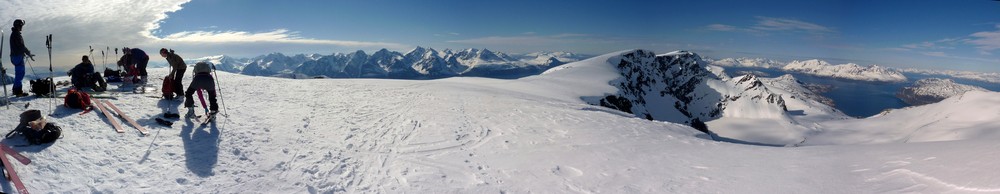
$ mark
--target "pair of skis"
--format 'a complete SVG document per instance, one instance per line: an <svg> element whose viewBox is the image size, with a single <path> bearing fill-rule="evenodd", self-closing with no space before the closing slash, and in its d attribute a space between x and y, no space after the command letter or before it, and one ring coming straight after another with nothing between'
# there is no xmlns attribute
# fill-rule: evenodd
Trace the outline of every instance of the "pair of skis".
<svg viewBox="0 0 1000 194"><path fill-rule="evenodd" d="M102 112L112 125L118 133L124 133L124 127L114 118L112 114L108 109L110 108L116 112L118 116L125 120L139 131L142 135L148 135L149 132L135 121L126 115L117 107L109 101L105 101L97 99L91 99L96 107Z"/></svg>
<svg viewBox="0 0 1000 194"><path fill-rule="evenodd" d="M205 114L203 115L198 115L195 120L199 122L201 126L204 126L213 121L217 112L211 112L207 109L209 108L205 101L203 93L203 90L197 90L197 94L201 103L205 110Z"/></svg>
<svg viewBox="0 0 1000 194"><path fill-rule="evenodd" d="M13 183L18 193L25 194L29 193L23 183L14 169L12 164L6 156L11 156L24 165L27 165L31 163L31 160L24 156L20 154L5 144L0 143L0 161L2 161L3 167L5 172L7 176L7 180Z"/></svg>

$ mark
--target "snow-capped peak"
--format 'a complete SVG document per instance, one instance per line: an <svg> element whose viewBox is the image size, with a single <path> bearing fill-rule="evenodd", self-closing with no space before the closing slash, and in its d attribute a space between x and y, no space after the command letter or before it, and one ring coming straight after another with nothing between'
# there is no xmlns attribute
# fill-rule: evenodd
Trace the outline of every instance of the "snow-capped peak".
<svg viewBox="0 0 1000 194"><path fill-rule="evenodd" d="M784 70L804 73L821 76L865 81L898 82L907 81L907 79L902 73L875 65L872 65L868 67L863 67L853 63L842 64L838 65L832 65L828 62L816 59L801 61L792 61L782 68Z"/></svg>
<svg viewBox="0 0 1000 194"><path fill-rule="evenodd" d="M912 86L902 88L896 95L905 102L912 105L923 105L937 102L953 96L957 96L970 91L989 91L980 87L956 83L950 79L928 78L916 81Z"/></svg>

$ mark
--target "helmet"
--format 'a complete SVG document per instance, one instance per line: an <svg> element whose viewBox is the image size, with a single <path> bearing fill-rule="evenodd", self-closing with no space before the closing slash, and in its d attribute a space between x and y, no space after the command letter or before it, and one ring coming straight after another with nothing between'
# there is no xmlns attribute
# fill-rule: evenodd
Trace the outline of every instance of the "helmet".
<svg viewBox="0 0 1000 194"><path fill-rule="evenodd" d="M21 19L16 19L13 23L14 26L16 27L20 27L24 25L25 23L25 21Z"/></svg>

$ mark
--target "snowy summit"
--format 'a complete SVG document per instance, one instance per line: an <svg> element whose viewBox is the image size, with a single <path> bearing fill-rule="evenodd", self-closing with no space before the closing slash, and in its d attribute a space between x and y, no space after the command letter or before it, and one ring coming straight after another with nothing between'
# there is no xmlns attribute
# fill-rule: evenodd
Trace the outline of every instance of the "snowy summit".
<svg viewBox="0 0 1000 194"><path fill-rule="evenodd" d="M1000 160L995 140L1000 101L996 92L972 92L945 100L942 104L897 111L876 118L851 119L814 100L790 77L764 81L754 76L726 77L721 68L706 65L694 52L675 52L660 55L640 49L612 53L555 67L540 75L511 80L465 77L422 81L366 79L283 79L218 72L225 110L213 124L202 126L180 117L172 127L157 125L153 118L183 109L178 102L148 97L144 94L116 93L109 100L151 131L146 137L134 130L117 134L98 110L81 115L79 110L57 106L50 121L64 127L63 138L47 146L16 147L34 162L15 166L29 190L49 192L222 193L723 193L769 193L1000 192L1000 183L991 169L1000 168L1000 164L982 161ZM685 124L666 122L675 119L704 118L719 136L709 137ZM18 101L32 104L29 108L46 109L50 99L25 98ZM614 98L615 109L600 107L602 99ZM25 110L13 106L0 113L13 116ZM16 122L14 117L3 117L1 123L11 129ZM797 145L804 147L768 147L766 143ZM150 75L165 75L166 69L150 69ZM934 115L924 114L945 107L947 111ZM950 140L947 143L900 143ZM957 134L941 139L933 134ZM920 122L902 126L896 124L915 120ZM908 134L922 125L929 128ZM887 144L845 145L874 142ZM716 137L733 143L709 140ZM978 112L963 111L976 107Z"/></svg>

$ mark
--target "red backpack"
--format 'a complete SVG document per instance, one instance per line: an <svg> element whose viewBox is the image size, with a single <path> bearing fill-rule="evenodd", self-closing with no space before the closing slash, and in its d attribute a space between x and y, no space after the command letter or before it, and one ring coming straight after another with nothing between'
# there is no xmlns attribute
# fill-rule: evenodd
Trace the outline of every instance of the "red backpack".
<svg viewBox="0 0 1000 194"><path fill-rule="evenodd" d="M173 79L172 77L168 75L168 76L164 78L161 90L162 92L162 96L166 99L172 99L174 98L173 94L174 94L173 88L174 90L173 83Z"/></svg>
<svg viewBox="0 0 1000 194"><path fill-rule="evenodd" d="M74 89L70 89L67 94L64 98L64 106L72 108L81 109L88 109L91 105L91 97L88 93Z"/></svg>

